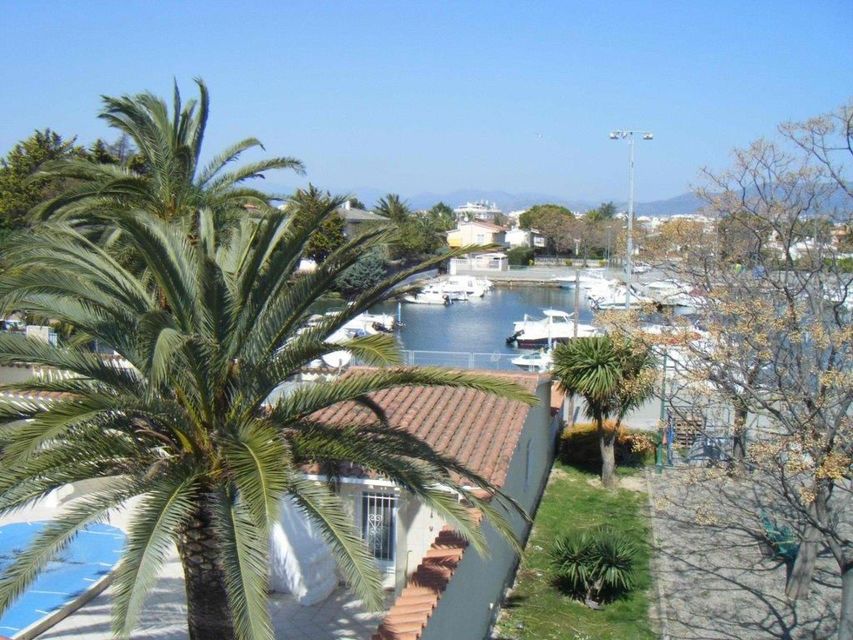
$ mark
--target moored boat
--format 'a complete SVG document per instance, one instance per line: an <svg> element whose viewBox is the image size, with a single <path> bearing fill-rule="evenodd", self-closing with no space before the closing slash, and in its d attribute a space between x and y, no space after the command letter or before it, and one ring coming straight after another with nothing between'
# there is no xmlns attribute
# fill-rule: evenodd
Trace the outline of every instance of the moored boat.
<svg viewBox="0 0 853 640"><path fill-rule="evenodd" d="M553 344L567 341L575 337L575 326L573 314L564 311L546 308L543 312L544 317L538 319L525 315L523 320L514 322L513 334L506 339L508 344L514 343L520 348L530 348L549 347ZM599 335L598 329L591 325L578 323L577 328L577 337L583 337Z"/></svg>

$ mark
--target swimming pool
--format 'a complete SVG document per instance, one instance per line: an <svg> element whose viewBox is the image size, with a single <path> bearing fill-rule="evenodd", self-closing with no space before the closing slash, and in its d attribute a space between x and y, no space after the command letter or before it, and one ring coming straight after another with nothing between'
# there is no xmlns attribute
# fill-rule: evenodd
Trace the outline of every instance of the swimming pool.
<svg viewBox="0 0 853 640"><path fill-rule="evenodd" d="M49 564L27 591L22 594L0 618L0 635L14 637L40 621L49 617L82 595L111 571L120 558L125 540L125 534L119 529L110 525L94 524L81 532L61 555ZM47 522L23 522L0 526L0 576L19 553L28 547L34 538L45 526Z"/></svg>

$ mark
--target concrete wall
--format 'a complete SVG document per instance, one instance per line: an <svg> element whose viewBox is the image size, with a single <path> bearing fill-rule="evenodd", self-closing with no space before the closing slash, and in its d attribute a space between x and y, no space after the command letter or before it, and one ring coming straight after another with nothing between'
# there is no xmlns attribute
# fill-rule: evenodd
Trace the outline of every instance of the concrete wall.
<svg viewBox="0 0 853 640"><path fill-rule="evenodd" d="M513 577L518 559L510 546L488 524L484 524L484 533L488 542L489 558L482 557L473 548L469 547L430 619L422 636L422 640L481 640L487 635L505 588ZM505 491L515 498L530 512L536 507L547 479L553 458L557 423L550 418L550 381L539 385L537 393L541 400L539 405L530 411L526 427L512 460L504 487ZM521 517L514 517L512 521L513 528L523 541L529 528Z"/></svg>

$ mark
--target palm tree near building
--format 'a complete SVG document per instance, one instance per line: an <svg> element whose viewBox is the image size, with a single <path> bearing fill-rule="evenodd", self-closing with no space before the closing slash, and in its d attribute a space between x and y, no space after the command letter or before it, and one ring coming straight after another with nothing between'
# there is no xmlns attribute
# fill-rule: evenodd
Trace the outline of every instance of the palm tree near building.
<svg viewBox="0 0 853 640"><path fill-rule="evenodd" d="M467 373L400 367L394 338L384 335L355 338L345 345L360 360L383 367L268 398L283 382L322 354L342 349L325 339L354 316L391 295L390 289L412 273L431 267L431 262L394 275L357 297L343 313L302 331L309 307L361 255L385 241L388 231L377 228L338 247L313 273L293 276L312 231L335 210L334 198L323 210L313 209L297 217L280 212L241 221L226 234L218 230L209 209L198 212L195 238L189 239L182 224L139 211L117 213L112 220L144 268L129 270L105 248L66 224L48 223L6 248L7 268L0 283L1 306L53 317L75 328L79 336L109 344L133 366L125 369L76 346L56 346L11 336L0 336L0 364L37 363L75 374L66 380L33 380L4 388L64 394L46 408L34 402L0 403L0 514L19 508L70 482L95 481L97 489L62 512L6 569L0 583L0 612L7 607L82 528L122 505L135 504L124 557L114 583L113 616L115 635L126 637L133 628L146 594L174 543L184 568L190 640L268 639L273 637L267 605L269 527L279 516L279 501L289 495L322 531L336 554L346 582L371 604L377 604L381 588L377 571L338 498L327 487L304 480L300 465L351 462L395 481L438 512L481 549L485 542L467 507L437 486L452 487L511 540L505 514L516 507L491 484L404 432L390 427L367 394L400 385L441 385L472 388L530 403L536 399L511 383ZM377 413L377 424L332 429L311 419L317 409L352 400ZM486 489L493 501L483 501L471 487Z"/></svg>
<svg viewBox="0 0 853 640"><path fill-rule="evenodd" d="M622 419L632 410L638 407L653 394L656 375L656 362L648 349L623 337L598 336L573 339L565 344L558 345L553 354L553 373L562 388L568 393L580 395L585 401L587 414L596 424L602 461L601 472L602 485L611 489L616 486L615 442ZM616 417L615 427L605 427L606 420Z"/></svg>

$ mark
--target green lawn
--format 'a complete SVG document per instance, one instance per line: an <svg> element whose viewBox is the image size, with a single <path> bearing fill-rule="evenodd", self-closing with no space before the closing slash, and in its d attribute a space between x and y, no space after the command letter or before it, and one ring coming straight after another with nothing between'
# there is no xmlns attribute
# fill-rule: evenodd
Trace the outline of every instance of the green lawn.
<svg viewBox="0 0 853 640"><path fill-rule="evenodd" d="M557 462L536 516L533 529L519 567L517 583L510 599L505 605L494 635L503 639L532 640L643 640L656 638L649 623L650 576L649 571L649 525L646 513L646 494L625 489L609 492L589 483L595 476ZM605 606L604 610L594 611L562 594L552 584L553 576L548 555L553 539L571 527L585 528L606 523L633 537L641 550L637 588L625 598Z"/></svg>

